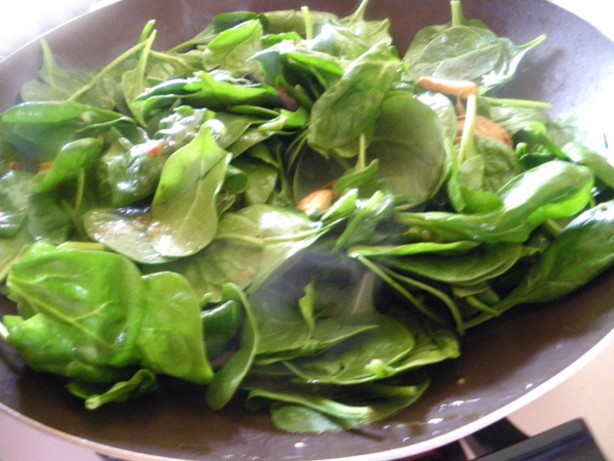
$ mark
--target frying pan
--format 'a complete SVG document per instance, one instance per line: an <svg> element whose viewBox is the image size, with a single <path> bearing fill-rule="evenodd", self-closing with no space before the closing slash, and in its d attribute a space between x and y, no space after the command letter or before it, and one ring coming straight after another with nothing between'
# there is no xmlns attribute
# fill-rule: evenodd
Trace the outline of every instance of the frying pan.
<svg viewBox="0 0 614 461"><path fill-rule="evenodd" d="M188 385L172 383L150 398L88 411L63 389L63 380L30 371L11 347L0 344L0 408L34 426L106 454L132 460L156 459L233 460L329 459L386 460L422 453L470 434L493 423L540 396L586 362L614 330L614 273L610 271L573 295L555 303L518 307L499 319L472 329L462 340L462 357L429 368L432 386L425 396L409 409L385 421L354 431L316 435L284 434L273 429L266 414L248 413L238 406L214 413L206 408L202 392ZM614 120L612 77L614 73L614 45L588 24L546 1L506 0L464 0L466 16L482 18L497 33L521 44L545 32L550 38L524 60L517 78L500 95L553 102L555 116L574 116L600 142L613 137L606 124ZM313 9L329 10L343 16L353 10L355 2L332 0L295 1L291 0L124 0L81 17L46 35L60 66L99 69L135 42L147 19L157 19L158 49L166 49L198 33L215 14L224 11L298 8L306 3ZM374 18L391 17L393 35L402 54L419 27L448 22L448 0L372 0L368 14ZM29 44L0 63L0 111L17 102L20 85L35 76L42 62L38 43ZM14 306L5 299L0 300L0 315L14 312Z"/></svg>

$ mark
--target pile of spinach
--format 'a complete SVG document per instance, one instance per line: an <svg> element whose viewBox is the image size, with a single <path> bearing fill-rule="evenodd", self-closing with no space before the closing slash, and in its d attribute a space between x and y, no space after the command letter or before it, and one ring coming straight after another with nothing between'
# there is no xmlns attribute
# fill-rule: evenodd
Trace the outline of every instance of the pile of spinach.
<svg viewBox="0 0 614 461"><path fill-rule="evenodd" d="M0 121L0 277L5 295L17 304L18 313L2 318L0 336L18 349L34 370L66 376L68 390L94 408L148 394L158 389L162 376L200 384L209 406L216 410L241 397L248 409L269 409L274 425L285 431L318 432L355 428L384 418L412 404L429 387L425 366L459 356L459 338L467 329L498 316L515 305L559 299L589 282L614 264L614 168L603 155L582 145L547 116L547 103L497 98L490 93L513 78L523 56L545 38L518 46L492 32L482 21L465 19L459 0L451 0L452 21L420 30L404 56L394 47L387 20L367 20L367 0L348 18L311 10L222 13L196 36L168 51L155 50L156 24L148 22L136 44L96 74L58 66L46 42L42 42L44 62L38 78L22 87L22 102L2 113ZM509 133L512 144L479 131L484 118ZM467 94L446 92L449 86L470 85ZM420 84L425 78L443 85L441 92Z"/></svg>

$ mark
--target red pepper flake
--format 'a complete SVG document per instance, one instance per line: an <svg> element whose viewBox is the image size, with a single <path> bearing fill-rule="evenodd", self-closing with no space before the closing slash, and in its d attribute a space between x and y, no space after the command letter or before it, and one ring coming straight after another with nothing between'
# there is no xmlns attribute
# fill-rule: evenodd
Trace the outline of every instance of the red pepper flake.
<svg viewBox="0 0 614 461"><path fill-rule="evenodd" d="M300 104L284 89L280 87L276 87L278 94L280 100L284 108L292 111L296 111L300 108Z"/></svg>
<svg viewBox="0 0 614 461"><path fill-rule="evenodd" d="M147 155L151 157L156 157L160 156L163 152L164 150L164 146L160 143L154 146L147 151Z"/></svg>
<svg viewBox="0 0 614 461"><path fill-rule="evenodd" d="M53 162L42 162L37 164L37 170L40 171L48 170L52 168L53 164Z"/></svg>

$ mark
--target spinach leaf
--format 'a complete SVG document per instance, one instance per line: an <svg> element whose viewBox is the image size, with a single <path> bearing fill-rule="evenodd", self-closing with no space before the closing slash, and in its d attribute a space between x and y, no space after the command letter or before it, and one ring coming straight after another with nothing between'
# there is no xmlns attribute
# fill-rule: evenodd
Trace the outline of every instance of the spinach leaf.
<svg viewBox="0 0 614 461"><path fill-rule="evenodd" d="M353 405L339 402L325 396L315 395L308 390L301 392L293 391L286 386L273 390L267 389L264 385L260 386L253 385L249 387L250 392L247 398L248 409L260 409L264 405L259 401L263 399L282 402L287 405L276 405L271 408L272 420L277 427L287 432L317 432L334 431L359 427L367 424L375 419L376 410L368 405ZM296 417L307 424L296 424Z"/></svg>
<svg viewBox="0 0 614 461"><path fill-rule="evenodd" d="M388 417L415 402L426 390L430 382L424 374L417 374L397 382L366 383L362 385L344 386L343 393L336 392L334 388L321 385L309 386L284 383L257 382L247 384L249 392L246 405L251 409L260 409L269 402L274 402L270 407L272 421L277 428L290 432L319 432L336 431L361 427Z"/></svg>
<svg viewBox="0 0 614 461"><path fill-rule="evenodd" d="M457 240L472 240L490 243L517 242L525 242L532 231L547 220L571 217L583 209L590 200L594 177L588 168L561 161L551 161L520 174L498 191L497 195L503 204L502 208L487 213L467 214L459 214L447 212L399 213L396 218L400 223L411 226L412 232L422 229L428 233L431 239L450 242Z"/></svg>
<svg viewBox="0 0 614 461"><path fill-rule="evenodd" d="M385 364L393 363L406 355L414 347L414 338L406 327L393 318L378 313L373 303L374 277L373 273L367 273L358 284L352 286L353 292L351 297L344 302L340 299L335 300L341 310L339 321L343 324L354 325L370 325L371 328L358 335L353 335L344 341L334 345L317 355L297 358L284 363L299 379L306 383L313 382L342 385L355 384L370 381L374 377L371 365L375 362Z"/></svg>
<svg viewBox="0 0 614 461"><path fill-rule="evenodd" d="M253 205L234 212L226 212L220 219L217 232L209 245L197 254L173 262L147 267L147 271L169 270L181 273L188 279L201 299L219 302L223 286L228 283L232 283L251 292L257 290L280 267L295 255L312 244L328 230L321 227L319 223L312 221L303 214L289 209L267 205Z"/></svg>
<svg viewBox="0 0 614 461"><path fill-rule="evenodd" d="M446 157L446 152L440 122L434 111L414 97L410 92L399 90L386 93L376 121L372 139L367 149L367 157L379 159L379 165L376 177L385 189L389 190L402 201L414 206L421 204L434 195L441 183Z"/></svg>
<svg viewBox="0 0 614 461"><path fill-rule="evenodd" d="M195 138L203 124L214 116L214 113L205 109L195 109L184 106L177 108L170 114L160 120L158 127L152 138L145 134L135 140L129 138L120 132L115 132L109 138L109 146L104 154L100 159L97 173L101 191L109 195L111 205L118 207L126 206L148 198L154 194L164 164L172 153L189 143Z"/></svg>
<svg viewBox="0 0 614 461"><path fill-rule="evenodd" d="M436 113L441 123L442 131L445 139L449 142L455 141L457 134L457 115L454 107L449 98L441 93L426 91L415 96L419 101L428 106Z"/></svg>
<svg viewBox="0 0 614 461"><path fill-rule="evenodd" d="M322 26L321 33L309 42L308 47L315 51L340 58L351 60L356 58L368 50L369 46L368 42L355 34L347 28L338 24L330 23Z"/></svg>
<svg viewBox="0 0 614 461"><path fill-rule="evenodd" d="M244 319L243 308L239 302L235 300L227 300L214 307L205 309L201 313L201 318L205 334L205 339L206 349L209 359L213 360L222 354L229 348L229 344L241 329Z"/></svg>
<svg viewBox="0 0 614 461"><path fill-rule="evenodd" d="M344 230L335 243L334 249L336 250L363 243L368 243L376 232L378 225L382 222L387 220L393 213L394 196L380 192L379 190L369 198L359 203L355 211L348 221Z"/></svg>
<svg viewBox="0 0 614 461"><path fill-rule="evenodd" d="M253 223L258 230L257 236L261 237L263 244L263 251L257 271L248 292L252 292L259 288L277 269L301 251L309 247L327 232L329 228L311 220L303 214L292 210L273 206L261 205L254 205L241 210L239 214Z"/></svg>
<svg viewBox="0 0 614 461"><path fill-rule="evenodd" d="M465 253L450 255L439 253L430 253L408 256L402 258L396 257L388 257L378 258L379 261L389 267L423 277L431 280L448 283L454 285L471 285L478 284L498 276L506 272L526 254L521 245L517 244L502 244L498 245L482 245Z"/></svg>
<svg viewBox="0 0 614 461"><path fill-rule="evenodd" d="M28 213L29 205L29 190L32 180L32 175L26 172L10 171L0 178L0 238L10 238L16 235L19 230L22 226Z"/></svg>
<svg viewBox="0 0 614 461"><path fill-rule="evenodd" d="M250 297L260 327L261 339L254 371L259 374L279 373L279 369L270 365L288 362L294 359L313 356L355 336L376 328L374 324L359 322L354 324L345 317L342 305L337 313L337 307L327 306L327 300L322 300L316 293L321 293L322 281L313 280L305 286L303 296L296 300L297 295L289 286L288 279L294 276L284 274L277 283L268 284Z"/></svg>
<svg viewBox="0 0 614 461"><path fill-rule="evenodd" d="M272 424L278 429L285 432L294 433L315 433L336 432L354 427L345 420L341 420L312 408L308 399L307 401L309 406L290 403L271 405L270 411ZM304 404L304 400L297 396L295 399L285 395L283 396L269 392L264 392L261 390L254 390L249 395L248 403L250 407L254 405L256 410L260 407L253 404L255 399L263 398L267 398L284 402L292 402L297 401ZM336 414L341 406L336 406ZM320 404L325 403L320 400Z"/></svg>
<svg viewBox="0 0 614 461"><path fill-rule="evenodd" d="M99 384L75 380L70 381L66 386L69 392L85 401L85 407L90 410L94 410L109 403L121 403L155 392L158 388L158 382L155 374L146 369L139 369L133 376L126 380L117 382L109 388L105 388Z"/></svg>
<svg viewBox="0 0 614 461"><path fill-rule="evenodd" d="M26 226L27 231L34 240L45 240L51 243L58 245L69 240L73 235L75 228L78 224L78 218L74 214L61 196L55 193L44 193L30 196L29 205L29 209Z"/></svg>
<svg viewBox="0 0 614 461"><path fill-rule="evenodd" d="M74 102L47 101L49 102L24 102L9 109L2 114L2 127L4 140L25 152L39 155L38 162L52 161L63 146L69 142L77 139L80 134L106 123L116 124L130 121L124 116L115 112L97 108ZM25 157L26 163L29 158Z"/></svg>
<svg viewBox="0 0 614 461"><path fill-rule="evenodd" d="M423 76L460 80L469 80L478 83L483 93L496 88L511 80L525 54L545 40L546 36L541 36L521 46L516 45L508 39L499 37L481 22L467 21L461 11L460 1L451 0L452 22L445 26L432 26L424 32L417 35L404 58L411 78L415 80Z"/></svg>
<svg viewBox="0 0 614 461"><path fill-rule="evenodd" d="M51 48L46 40L42 39L40 43L43 56L43 64L39 74L39 79L28 81L22 87L20 95L24 102L43 101L59 101L66 100L82 88L90 83L94 77L93 73L88 71L75 69L65 69L60 67L55 60ZM115 96L117 84L112 76L107 76L94 88L83 97L82 102L89 105L111 110L118 104Z"/></svg>
<svg viewBox="0 0 614 461"><path fill-rule="evenodd" d="M355 384L368 381L373 379L373 371L370 367L372 363L379 362L386 364L393 363L408 353L413 346L414 342L412 335L403 327L394 320L384 316L366 319L362 318L358 319L375 327L359 335L355 335L338 345L334 345L318 356L299 358L286 362L286 366L304 382L333 383L339 385Z"/></svg>
<svg viewBox="0 0 614 461"><path fill-rule="evenodd" d="M232 147L235 143L240 142L242 138L250 127L264 123L264 120L251 116L239 115L223 112L218 112L212 119L203 122L209 127L214 138L220 147L227 149Z"/></svg>
<svg viewBox="0 0 614 461"><path fill-rule="evenodd" d="M278 173L277 169L258 160L246 159L235 163L247 176L247 187L244 193L246 206L255 205L266 204L274 192L277 185L278 177Z"/></svg>
<svg viewBox="0 0 614 461"><path fill-rule="evenodd" d="M213 378L213 372L206 356L203 338L203 330L200 320L200 309L198 300L186 279L178 274L170 272L162 272L143 276L145 310L136 344L141 351L140 366L192 382L199 384L208 384Z"/></svg>
<svg viewBox="0 0 614 461"><path fill-rule="evenodd" d="M228 212L221 216L216 235L210 244L197 254L168 263L145 267L146 272L154 272L165 270L181 273L189 281L202 303L221 301L221 294L224 285L231 282L243 290L252 283L260 268L264 244L259 235L260 231L257 223L239 213Z"/></svg>
<svg viewBox="0 0 614 461"><path fill-rule="evenodd" d="M284 89L280 94L286 105L290 107L298 105L310 109L316 99L320 97L323 92L337 82L344 73L344 65L338 57L310 48L303 41L296 44L290 44L285 40L254 55L251 59L258 63L265 79L277 88Z"/></svg>
<svg viewBox="0 0 614 461"><path fill-rule="evenodd" d="M147 264L158 264L167 262L175 259L163 256L154 248L148 234L151 218L150 214L143 210L133 208L129 209L100 208L91 210L82 215L84 229L89 238L120 254L125 256L138 263Z"/></svg>
<svg viewBox="0 0 614 461"><path fill-rule="evenodd" d="M254 73L257 69L255 64L248 59L262 48L261 41L263 33L263 27L261 22L257 19L252 19L243 22L225 30L216 35L207 45L203 53L202 58L206 69L222 68L240 75L248 75Z"/></svg>
<svg viewBox="0 0 614 461"><path fill-rule="evenodd" d="M8 315L3 317L2 321L8 334L6 340L17 349L32 369L39 372L52 373L81 380L90 383L102 383L115 382L127 378L129 370L110 365L93 357L84 357L84 352L78 352L79 348L85 350L85 343L78 332L66 323L58 322L41 313L25 318L14 315ZM62 342L56 339L62 337Z"/></svg>
<svg viewBox="0 0 614 461"><path fill-rule="evenodd" d="M253 313L249 302L241 290L234 285L230 284L224 286L223 292L224 299L233 300L241 304L245 310L246 318L243 328L240 347L216 374L207 389L207 403L213 409L219 409L224 407L238 390L245 377L249 371L254 360L259 344L260 338L256 320Z"/></svg>
<svg viewBox="0 0 614 461"><path fill-rule="evenodd" d="M12 325L6 328L33 328L41 333L21 336L9 336L10 340L39 368L79 378L78 372L74 374L74 367L123 367L137 364L139 357L136 342L142 316L142 286L138 269L126 259L113 253L80 251L57 248L44 242L38 242L17 264L13 264L7 280L10 297L17 302L19 311L25 320L20 324ZM65 341L56 344L55 337L64 337ZM46 343L48 351L41 346ZM110 283L114 288L109 291Z"/></svg>
<svg viewBox="0 0 614 461"><path fill-rule="evenodd" d="M483 186L486 191L497 192L516 176L522 172L521 166L513 149L498 139L489 137L482 136L477 138L477 148L480 154L484 159L484 171Z"/></svg>
<svg viewBox="0 0 614 461"><path fill-rule="evenodd" d="M599 153L580 144L572 142L565 145L562 148L563 153L574 162L589 167L593 172L597 179L603 182L608 188L614 188L614 167L607 157Z"/></svg>
<svg viewBox="0 0 614 461"><path fill-rule="evenodd" d="M343 77L331 86L316 102L312 108L307 140L311 147L327 155L332 149L345 148L356 142L361 135L369 133L373 130L373 124L386 94L397 77L399 62L390 47L384 44L377 44L354 61L345 71ZM355 156L359 153L355 151L349 156Z"/></svg>
<svg viewBox="0 0 614 461"><path fill-rule="evenodd" d="M503 312L521 303L537 303L555 300L571 293L587 283L609 268L614 264L614 202L610 201L598 205L582 213L570 222L548 247L543 251L515 289L500 303L493 307L499 312Z"/></svg>
<svg viewBox="0 0 614 461"><path fill-rule="evenodd" d="M12 265L24 255L30 247L34 241L25 227L22 227L15 235L9 238L0 237L0 283L5 281L5 279Z"/></svg>
<svg viewBox="0 0 614 461"><path fill-rule="evenodd" d="M387 18L380 20L366 20L366 11L370 1L368 0L362 0L355 12L348 16L339 20L339 23L350 30L354 34L362 39L369 45L373 45L384 42L392 45L392 38L389 31L390 24L390 20Z"/></svg>
<svg viewBox="0 0 614 461"><path fill-rule="evenodd" d="M104 126L132 123L129 119L119 113L75 102L49 101L41 102L24 102L12 107L2 114L3 139L25 153L21 160L28 166L33 160L27 156L37 155L37 162L52 161L64 145L78 138Z"/></svg>
<svg viewBox="0 0 614 461"><path fill-rule="evenodd" d="M502 141L491 136L476 136L476 125L478 121L475 97L469 96L467 106L467 114L464 119L462 136L457 151L453 150L450 169L450 177L447 183L448 196L456 212L475 213L493 211L502 206L501 200L496 196L496 192L505 184L522 171L513 149Z"/></svg>
<svg viewBox="0 0 614 461"><path fill-rule="evenodd" d="M205 29L190 39L172 48L170 52L180 53L189 48L201 48L205 46L219 34L225 30L232 28L242 23L259 17L258 13L247 11L231 12L221 13L212 18L210 22Z"/></svg>
<svg viewBox="0 0 614 461"><path fill-rule="evenodd" d="M267 33L272 34L279 34L287 32L296 32L305 38L308 32L308 22L313 29L310 33L316 33L322 25L337 19L336 15L330 12L307 9L291 9L289 10L280 10L264 12L260 16L265 24Z"/></svg>
<svg viewBox="0 0 614 461"><path fill-rule="evenodd" d="M172 154L164 165L158 186L152 202L152 223L149 229L149 235L153 246L161 255L175 257L191 255L203 249L212 239L216 233L218 219L216 205L216 196L222 185L231 156L216 144L208 127L203 126L195 139L187 145Z"/></svg>
<svg viewBox="0 0 614 461"><path fill-rule="evenodd" d="M44 193L61 184L67 181L75 179L83 170L93 164L102 150L103 146L101 141L96 138L82 138L64 145L57 155L50 169L39 173L34 179L30 190L34 193Z"/></svg>
<svg viewBox="0 0 614 461"><path fill-rule="evenodd" d="M506 105L497 105L489 107L488 112L491 119L497 123L513 136L517 135L521 131L529 129L533 126L538 125L546 126L551 122L546 112L541 108Z"/></svg>
<svg viewBox="0 0 614 461"><path fill-rule="evenodd" d="M153 194L157 185L162 168L168 155L154 155L150 153L160 151L160 143L154 140L133 144L128 140L122 138L113 143L99 161L98 174L100 179L101 189L106 189L110 199L110 204L117 207L122 207L133 204L149 197Z"/></svg>
<svg viewBox="0 0 614 461"><path fill-rule="evenodd" d="M149 31L146 25L145 33L150 32L148 37L143 37L142 41L144 44L143 48L139 51L140 54L137 62L133 69L128 70L123 73L121 77L121 85L124 98L131 112L138 123L145 126L145 120L139 106L134 104L134 100L147 89L148 83L146 80L146 74L149 55L156 37L156 30Z"/></svg>
<svg viewBox="0 0 614 461"><path fill-rule="evenodd" d="M217 111L226 110L233 106L244 105L251 105L269 107L278 107L278 94L274 88L265 84L255 83L243 78L238 78L229 72L222 70L214 70L210 72L197 72L193 77L169 80L153 87L144 92L134 100L134 104L142 106L141 110L145 119L151 117L154 110L159 110L171 107L177 104L186 104L196 107L204 107Z"/></svg>
<svg viewBox="0 0 614 461"><path fill-rule="evenodd" d="M365 257L408 256L426 254L435 254L439 253L450 254L458 254L473 249L480 244L472 241L457 241L448 243L428 242L420 242L396 245L391 245L367 246L367 245L352 247L347 254L351 257Z"/></svg>
<svg viewBox="0 0 614 461"><path fill-rule="evenodd" d="M461 353L461 347L458 336L448 328L435 325L425 319L411 315L406 311L394 313L395 317L402 320L404 324L411 332L415 339L415 344L411 351L403 358L390 365L386 365L380 362L372 365L382 377L396 376L409 371L419 369L432 364L459 357Z"/></svg>
<svg viewBox="0 0 614 461"><path fill-rule="evenodd" d="M20 261L12 266L7 281L10 297L17 302L20 316L8 316L3 319L10 343L15 345L24 355L33 368L91 382L114 382L122 379L133 367L144 366L154 371L202 384L209 382L214 377L204 350L203 336L198 302L187 281L177 274L163 273L142 277L137 267L127 259L114 253L67 246L58 247L38 241Z"/></svg>

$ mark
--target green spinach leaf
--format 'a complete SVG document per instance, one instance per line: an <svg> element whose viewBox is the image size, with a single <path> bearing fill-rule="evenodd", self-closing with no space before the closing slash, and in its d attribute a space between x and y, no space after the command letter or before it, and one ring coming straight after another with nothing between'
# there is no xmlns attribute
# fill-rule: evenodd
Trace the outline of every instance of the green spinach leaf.
<svg viewBox="0 0 614 461"><path fill-rule="evenodd" d="M218 217L216 206L216 196L222 186L230 159L230 154L218 146L207 127L203 126L196 138L191 142L171 155L163 167L160 180L152 202L152 223L148 231L153 247L163 256L178 257L194 254L208 245L216 233Z"/></svg>

